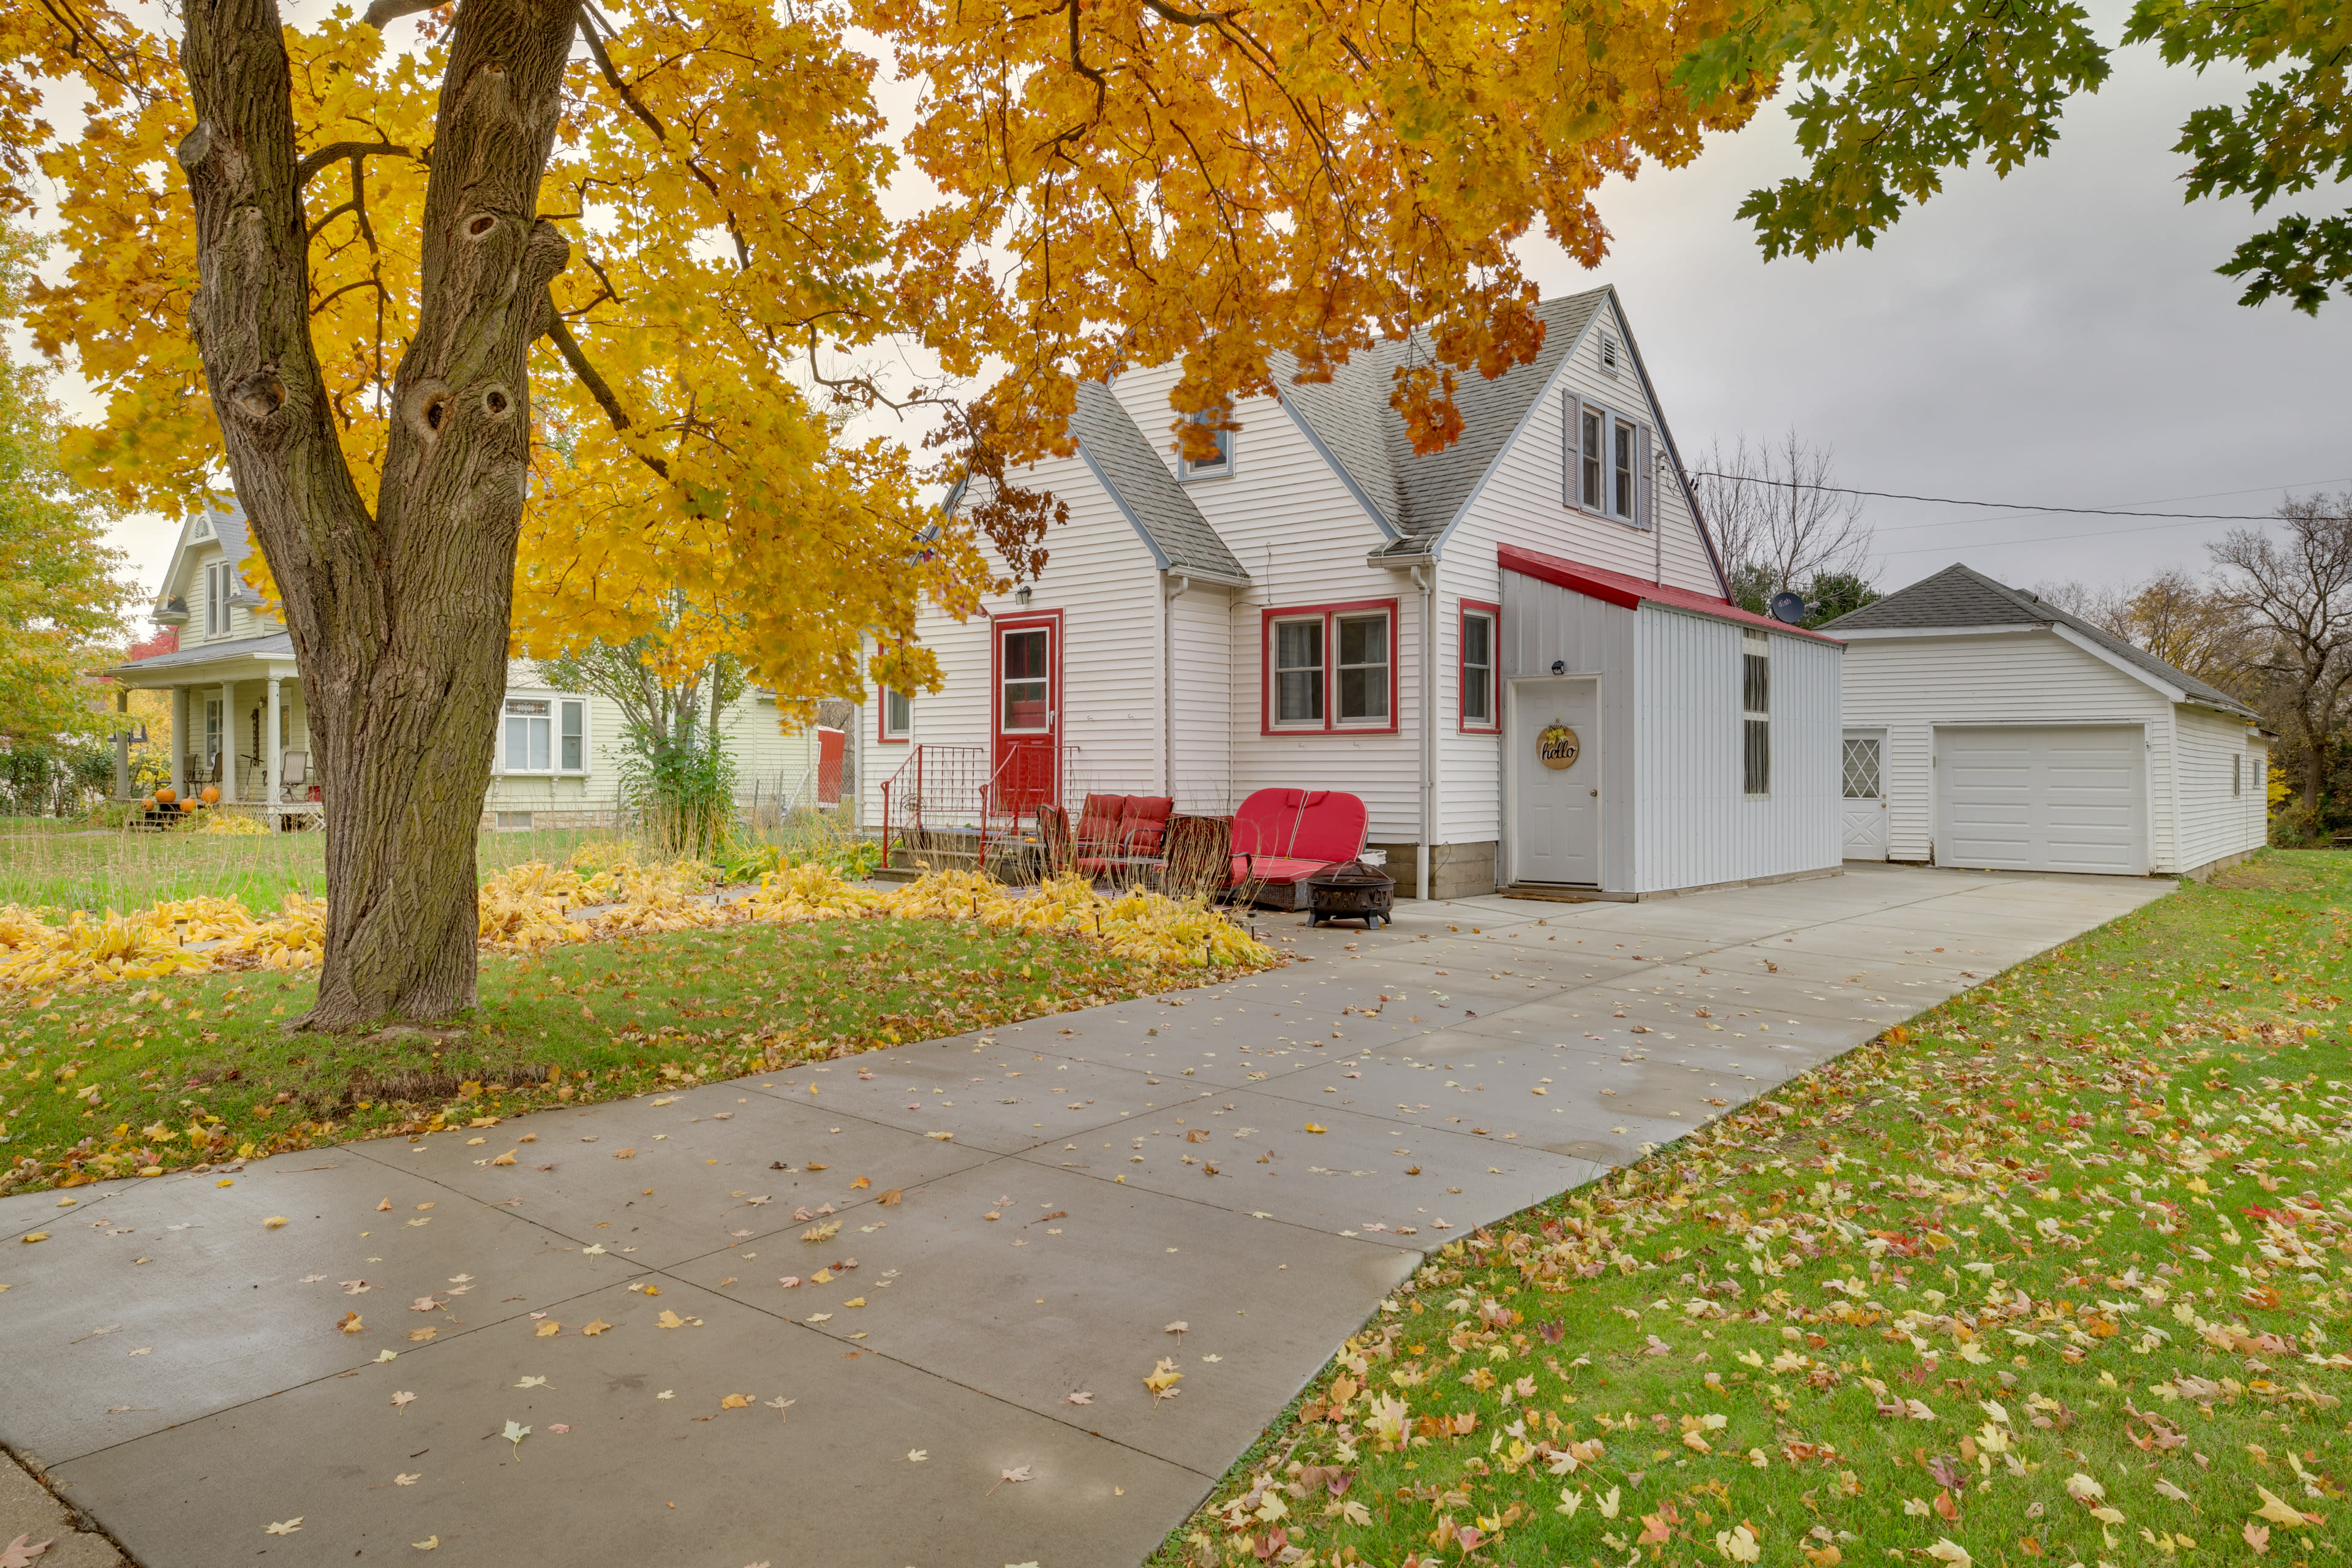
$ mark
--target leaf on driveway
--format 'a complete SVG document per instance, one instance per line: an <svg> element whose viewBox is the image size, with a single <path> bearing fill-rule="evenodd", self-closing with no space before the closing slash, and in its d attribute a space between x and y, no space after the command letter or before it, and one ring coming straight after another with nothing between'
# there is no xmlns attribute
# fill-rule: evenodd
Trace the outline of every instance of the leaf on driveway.
<svg viewBox="0 0 2352 1568"><path fill-rule="evenodd" d="M31 1544L28 1534L20 1534L16 1540L0 1549L0 1568L29 1568L34 1559L45 1553L51 1542L47 1541Z"/></svg>
<svg viewBox="0 0 2352 1568"><path fill-rule="evenodd" d="M842 1222L837 1219L827 1223L813 1226L802 1234L800 1238L804 1242L821 1242L833 1238L840 1232Z"/></svg>
<svg viewBox="0 0 2352 1568"><path fill-rule="evenodd" d="M609 1331L613 1326L598 1317L582 1328L582 1334L589 1336L600 1335Z"/></svg>
<svg viewBox="0 0 2352 1568"><path fill-rule="evenodd" d="M439 1543L437 1533L429 1537L425 1541L411 1543L414 1548L423 1551L432 1551L437 1549Z"/></svg>
<svg viewBox="0 0 2352 1568"><path fill-rule="evenodd" d="M265 1227L272 1229L280 1228L289 1223L288 1216L280 1215L275 1215L267 1217L263 1222Z"/></svg>
<svg viewBox="0 0 2352 1568"><path fill-rule="evenodd" d="M530 1433L531 1427L509 1419L506 1423L501 1436L512 1446L518 1460L520 1442Z"/></svg>
<svg viewBox="0 0 2352 1568"><path fill-rule="evenodd" d="M391 1396L390 1402L396 1410L404 1409L406 1405L415 1401L417 1396L413 1391L398 1391Z"/></svg>
<svg viewBox="0 0 2352 1568"><path fill-rule="evenodd" d="M1090 1391L1077 1391L1066 1396L1062 1403L1076 1405L1086 1405L1093 1403L1094 1395Z"/></svg>
<svg viewBox="0 0 2352 1568"><path fill-rule="evenodd" d="M749 1408L754 1402L751 1396L740 1394L730 1394L722 1397L721 1409L731 1409Z"/></svg>
<svg viewBox="0 0 2352 1568"><path fill-rule="evenodd" d="M403 1487L414 1486L422 1478L420 1473L400 1473L395 1475L393 1484Z"/></svg>
<svg viewBox="0 0 2352 1568"><path fill-rule="evenodd" d="M542 1375L524 1376L513 1386L520 1389L548 1386L548 1378Z"/></svg>
<svg viewBox="0 0 2352 1568"><path fill-rule="evenodd" d="M301 1527L303 1516L297 1516L288 1521L273 1522L265 1527L265 1533L275 1535L289 1535L299 1531Z"/></svg>
<svg viewBox="0 0 2352 1568"><path fill-rule="evenodd" d="M355 1310L347 1310L338 1326L343 1333L356 1333L362 1331L363 1325L360 1313Z"/></svg>

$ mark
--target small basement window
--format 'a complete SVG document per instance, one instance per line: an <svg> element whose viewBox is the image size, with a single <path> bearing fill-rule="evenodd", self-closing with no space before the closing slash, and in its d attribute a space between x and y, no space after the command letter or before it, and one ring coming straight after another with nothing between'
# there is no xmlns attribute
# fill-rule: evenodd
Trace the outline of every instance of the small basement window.
<svg viewBox="0 0 2352 1568"><path fill-rule="evenodd" d="M1769 795L1770 789L1770 641L1769 634L1756 630L1743 630L1741 695L1743 720L1743 792L1750 797Z"/></svg>

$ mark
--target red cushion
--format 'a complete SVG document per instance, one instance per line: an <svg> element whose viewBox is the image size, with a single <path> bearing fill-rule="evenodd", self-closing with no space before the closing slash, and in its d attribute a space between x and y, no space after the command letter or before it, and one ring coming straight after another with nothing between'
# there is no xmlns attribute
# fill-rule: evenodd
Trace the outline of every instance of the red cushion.
<svg viewBox="0 0 2352 1568"><path fill-rule="evenodd" d="M1086 846L1108 845L1117 840L1119 821L1127 803L1124 795L1090 794L1086 796L1085 804L1077 827L1077 841Z"/></svg>
<svg viewBox="0 0 2352 1568"><path fill-rule="evenodd" d="M1310 793L1302 804L1297 827L1287 852L1296 857L1338 862L1354 858L1363 850L1369 815L1360 797L1337 791Z"/></svg>
<svg viewBox="0 0 2352 1568"><path fill-rule="evenodd" d="M1232 829L1232 849L1237 854L1278 855L1287 853L1303 791L1272 788L1257 790L1245 798L1234 815Z"/></svg>
<svg viewBox="0 0 2352 1568"><path fill-rule="evenodd" d="M1267 856L1245 857L1237 855L1233 858L1227 885L1235 887L1246 879L1271 885L1286 885L1301 880L1323 869L1333 862L1286 857Z"/></svg>
<svg viewBox="0 0 2352 1568"><path fill-rule="evenodd" d="M1119 839L1128 855L1152 856L1160 853L1166 823L1173 812L1173 797L1128 796L1118 827Z"/></svg>

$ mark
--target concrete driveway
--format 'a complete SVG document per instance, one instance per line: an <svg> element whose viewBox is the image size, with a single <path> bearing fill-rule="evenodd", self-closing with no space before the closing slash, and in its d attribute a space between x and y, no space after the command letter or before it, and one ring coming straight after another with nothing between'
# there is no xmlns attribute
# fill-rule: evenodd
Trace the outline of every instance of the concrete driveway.
<svg viewBox="0 0 2352 1568"><path fill-rule="evenodd" d="M1988 976L2169 891L2170 882L1865 868L1836 879L1637 904L1552 904L1495 898L1409 906L1377 935L1260 917L1303 962L1253 979L679 1092L261 1162L229 1177L179 1175L0 1202L0 1436L150 1568L411 1560L514 1567L638 1561L692 1568L819 1563L841 1568L1072 1568L1139 1563L1429 1248L1631 1160ZM1156 1404L1142 1381L1167 1356L1184 1378Z"/></svg>

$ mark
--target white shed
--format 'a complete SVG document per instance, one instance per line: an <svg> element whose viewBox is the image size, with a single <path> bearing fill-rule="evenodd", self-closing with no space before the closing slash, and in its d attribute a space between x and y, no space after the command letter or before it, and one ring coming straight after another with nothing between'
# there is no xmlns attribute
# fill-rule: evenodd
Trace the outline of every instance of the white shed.
<svg viewBox="0 0 2352 1568"><path fill-rule="evenodd" d="M2252 710L2226 693L2042 599L1957 564L1825 627L1847 644L1843 688L1843 855L1850 859L1893 859L1973 868L2198 876L2242 858L2266 842L2268 742Z"/></svg>

